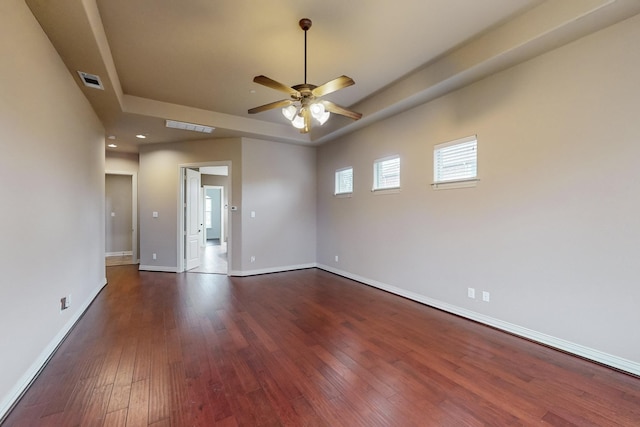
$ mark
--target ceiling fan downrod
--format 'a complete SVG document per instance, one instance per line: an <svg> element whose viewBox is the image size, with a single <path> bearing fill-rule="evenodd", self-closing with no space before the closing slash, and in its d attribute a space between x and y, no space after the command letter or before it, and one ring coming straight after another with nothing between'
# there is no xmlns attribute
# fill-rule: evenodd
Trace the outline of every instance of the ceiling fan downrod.
<svg viewBox="0 0 640 427"><path fill-rule="evenodd" d="M304 32L304 84L307 85L307 31L311 28L312 24L311 20L307 18L304 18L299 21L299 26Z"/></svg>

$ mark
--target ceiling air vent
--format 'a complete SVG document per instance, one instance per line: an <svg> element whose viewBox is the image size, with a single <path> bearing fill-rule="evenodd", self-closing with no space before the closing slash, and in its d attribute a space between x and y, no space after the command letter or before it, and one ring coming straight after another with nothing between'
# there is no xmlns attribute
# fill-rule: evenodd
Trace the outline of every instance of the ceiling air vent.
<svg viewBox="0 0 640 427"><path fill-rule="evenodd" d="M185 122L170 120L166 120L166 127L171 128L198 132L205 133L212 133L214 129L213 127L202 125L189 123Z"/></svg>
<svg viewBox="0 0 640 427"><path fill-rule="evenodd" d="M99 77L99 76L86 73L81 71L77 71L81 79L85 86L102 90L104 90L104 88Z"/></svg>

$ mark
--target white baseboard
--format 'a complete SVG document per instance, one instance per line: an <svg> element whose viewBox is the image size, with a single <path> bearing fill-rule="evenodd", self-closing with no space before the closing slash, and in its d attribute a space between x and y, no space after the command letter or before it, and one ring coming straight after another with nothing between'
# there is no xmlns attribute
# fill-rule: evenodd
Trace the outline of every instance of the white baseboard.
<svg viewBox="0 0 640 427"><path fill-rule="evenodd" d="M142 271L163 272L168 272L177 273L179 268L175 267L161 266L143 265L139 265L139 270Z"/></svg>
<svg viewBox="0 0 640 427"><path fill-rule="evenodd" d="M109 257L114 256L130 256L133 254L132 251L120 251L118 252L107 252L106 251L105 256Z"/></svg>
<svg viewBox="0 0 640 427"><path fill-rule="evenodd" d="M288 266L283 266L252 270L242 270L244 271L233 270L229 272L229 276L237 276L239 277L256 275L289 271L296 270L312 268L318 267L316 263L310 263L308 264L304 264Z"/></svg>
<svg viewBox="0 0 640 427"><path fill-rule="evenodd" d="M437 300L409 291L322 264L318 264L317 268L378 288L397 295L467 318L548 346L623 371L640 377L640 363L635 362L572 342L520 326Z"/></svg>
<svg viewBox="0 0 640 427"><path fill-rule="evenodd" d="M105 278L103 283L99 283L82 305L44 349L38 357L7 395L0 403L0 424L9 411L22 395L41 371L67 335L99 293L107 283Z"/></svg>

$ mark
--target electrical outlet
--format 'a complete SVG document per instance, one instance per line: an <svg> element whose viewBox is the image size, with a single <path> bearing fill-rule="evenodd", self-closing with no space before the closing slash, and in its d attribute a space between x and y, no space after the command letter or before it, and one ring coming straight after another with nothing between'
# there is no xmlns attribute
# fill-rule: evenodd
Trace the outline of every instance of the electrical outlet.
<svg viewBox="0 0 640 427"><path fill-rule="evenodd" d="M336 263L339 262L339 256L337 255L335 255L335 261Z"/></svg>
<svg viewBox="0 0 640 427"><path fill-rule="evenodd" d="M250 258L250 262L252 263L255 262L255 256L251 256Z"/></svg>
<svg viewBox="0 0 640 427"><path fill-rule="evenodd" d="M474 299L475 299L475 289L473 288L468 288L468 297Z"/></svg>
<svg viewBox="0 0 640 427"><path fill-rule="evenodd" d="M62 297L60 300L60 311L62 311L68 309L70 305L70 296L66 297Z"/></svg>
<svg viewBox="0 0 640 427"><path fill-rule="evenodd" d="M485 302L490 302L490 293L486 291L483 291L482 294L482 300Z"/></svg>
<svg viewBox="0 0 640 427"><path fill-rule="evenodd" d="M152 255L152 259L155 260L157 259L157 257L156 253L153 253Z"/></svg>

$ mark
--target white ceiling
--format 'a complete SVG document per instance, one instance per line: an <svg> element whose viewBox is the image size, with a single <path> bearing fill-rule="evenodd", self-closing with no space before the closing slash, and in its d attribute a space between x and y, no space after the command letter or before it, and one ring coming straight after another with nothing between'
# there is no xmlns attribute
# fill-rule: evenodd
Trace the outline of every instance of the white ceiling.
<svg viewBox="0 0 640 427"><path fill-rule="evenodd" d="M119 150L137 151L138 144L240 136L248 136L304 144L318 144L427 100L603 26L638 12L639 1L631 0L565 0L346 0L275 0L267 1L243 0L25 0L80 85L76 70L100 75L106 90L82 88L105 126L107 135L115 135ZM308 33L308 82L317 85L344 74L354 79L356 84L327 96L329 100L364 113L360 124L334 115L323 129L316 129L304 136L291 127L277 110L249 116L247 109L288 97L287 95L251 82L254 76L262 74L290 86L304 82L304 34L297 22L306 16L314 22ZM164 128L164 119L174 119L216 127L212 135ZM144 142L134 139L139 132L148 136Z"/></svg>

